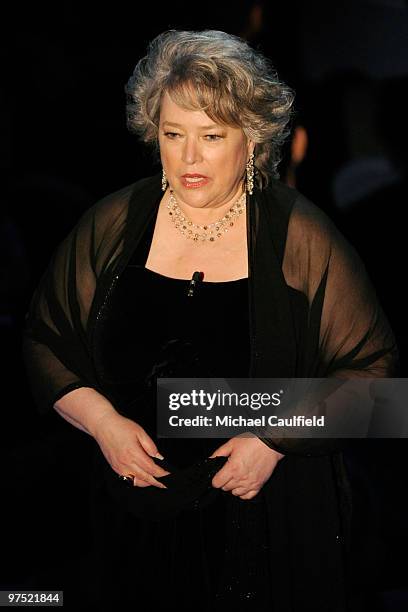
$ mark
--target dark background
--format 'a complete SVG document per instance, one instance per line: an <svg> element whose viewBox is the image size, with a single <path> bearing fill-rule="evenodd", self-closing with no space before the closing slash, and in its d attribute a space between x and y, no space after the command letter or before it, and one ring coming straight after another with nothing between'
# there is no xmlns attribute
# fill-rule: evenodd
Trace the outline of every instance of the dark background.
<svg viewBox="0 0 408 612"><path fill-rule="evenodd" d="M166 8L156 3L138 4L59 1L56 5L19 4L10 10L1 25L0 158L3 198L0 216L0 321L2 366L1 477L3 483L1 501L2 549L0 589L64 589L67 604L81 610L80 599L87 572L90 543L87 509L87 461L94 440L53 413L40 419L30 395L21 358L21 328L31 295L56 246L73 226L82 212L104 195L157 171L150 153L126 130L124 86L151 39L165 29L217 29L241 35L272 59L280 77L296 90L296 115L291 136L283 150L281 180L290 180L303 194L328 213L360 253L397 338L401 355L401 377L406 377L406 332L403 316L406 312L404 222L407 198L408 10L404 1L386 0L327 2L236 2L230 3L207 1L201 5L173 1ZM354 578L365 594L364 610L408 610L408 583L406 555L408 541L407 512L406 439L357 441L348 451L347 461L355 495L354 536ZM309 142L301 164L290 157L297 128L304 128Z"/></svg>

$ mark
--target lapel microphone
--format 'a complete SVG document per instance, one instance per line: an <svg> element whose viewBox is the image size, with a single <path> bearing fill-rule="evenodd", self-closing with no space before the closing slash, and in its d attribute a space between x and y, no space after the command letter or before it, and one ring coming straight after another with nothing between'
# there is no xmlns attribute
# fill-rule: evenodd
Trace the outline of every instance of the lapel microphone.
<svg viewBox="0 0 408 612"><path fill-rule="evenodd" d="M204 275L202 272L196 271L193 274L188 287L187 296L192 298L194 294L194 290L198 284L202 279Z"/></svg>

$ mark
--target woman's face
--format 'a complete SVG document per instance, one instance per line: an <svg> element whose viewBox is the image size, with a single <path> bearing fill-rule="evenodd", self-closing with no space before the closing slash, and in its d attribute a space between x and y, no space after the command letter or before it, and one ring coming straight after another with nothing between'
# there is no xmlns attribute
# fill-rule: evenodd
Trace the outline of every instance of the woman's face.
<svg viewBox="0 0 408 612"><path fill-rule="evenodd" d="M224 204L241 192L242 179L249 156L255 145L247 139L241 129L215 123L202 111L185 110L174 102L166 91L161 104L159 131L159 141L162 164L167 176L168 181L178 201L197 208L216 206Z"/></svg>

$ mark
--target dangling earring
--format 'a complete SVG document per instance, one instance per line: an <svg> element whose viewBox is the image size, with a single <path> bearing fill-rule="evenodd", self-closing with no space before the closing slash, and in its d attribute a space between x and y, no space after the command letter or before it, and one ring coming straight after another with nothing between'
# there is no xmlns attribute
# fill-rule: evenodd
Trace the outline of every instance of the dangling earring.
<svg viewBox="0 0 408 612"><path fill-rule="evenodd" d="M251 153L248 161L246 165L246 189L248 194L251 195L253 194L253 189L254 183L253 179L254 175L254 153Z"/></svg>
<svg viewBox="0 0 408 612"><path fill-rule="evenodd" d="M166 191L167 187L167 178L164 168L162 171L162 190L163 192Z"/></svg>

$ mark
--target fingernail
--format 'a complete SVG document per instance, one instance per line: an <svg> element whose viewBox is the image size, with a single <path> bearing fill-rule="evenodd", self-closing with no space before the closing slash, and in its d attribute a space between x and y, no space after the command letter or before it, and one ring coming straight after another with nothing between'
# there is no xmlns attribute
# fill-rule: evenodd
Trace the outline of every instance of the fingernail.
<svg viewBox="0 0 408 612"><path fill-rule="evenodd" d="M162 460L165 458L159 453L158 453L154 456L157 458Z"/></svg>

